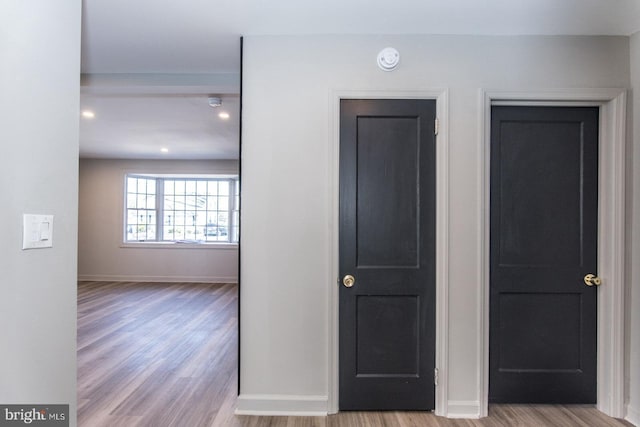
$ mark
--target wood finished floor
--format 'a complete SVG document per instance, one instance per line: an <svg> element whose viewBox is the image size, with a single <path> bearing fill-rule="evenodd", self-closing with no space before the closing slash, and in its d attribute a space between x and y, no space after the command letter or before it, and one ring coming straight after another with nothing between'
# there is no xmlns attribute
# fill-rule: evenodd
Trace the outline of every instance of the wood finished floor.
<svg viewBox="0 0 640 427"><path fill-rule="evenodd" d="M208 427L219 426L242 427L407 427L411 426L440 427L525 427L554 426L611 427L632 426L627 422L610 418L589 406L507 405L491 405L489 417L479 420L446 419L425 412L344 412L326 417L255 417L234 415L237 385L237 286L228 284L149 283L119 282L80 282L78 289L78 426L83 427Z"/></svg>

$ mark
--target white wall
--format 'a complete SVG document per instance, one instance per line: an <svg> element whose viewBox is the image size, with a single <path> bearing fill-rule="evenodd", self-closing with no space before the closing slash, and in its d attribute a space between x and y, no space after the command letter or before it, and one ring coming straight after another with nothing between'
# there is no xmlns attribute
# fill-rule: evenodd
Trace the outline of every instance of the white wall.
<svg viewBox="0 0 640 427"><path fill-rule="evenodd" d="M412 91L445 88L449 90L450 185L449 346L449 409L452 414L479 410L478 339L477 309L481 295L479 273L480 199L477 189L480 176L478 147L479 89L504 90L550 90L556 88L629 87L629 40L623 37L476 37L454 36L257 36L244 38L243 117L243 194L241 288L241 387L239 410L326 411L329 370L329 290L338 278L330 276L332 234L338 225L332 222L337 182L331 174L333 137L332 91ZM398 70L389 74L378 69L375 62L377 52L388 45L397 48L402 56Z"/></svg>
<svg viewBox="0 0 640 427"><path fill-rule="evenodd" d="M630 283L629 321L627 335L630 339L630 348L627 365L629 370L629 403L627 409L627 420L640 427L640 165L640 31L631 37L630 44L631 81L633 93L633 129L632 160L635 167L630 169L631 182L629 184L629 191L633 193L630 198L630 214L627 219L631 226L631 252L628 258L631 278Z"/></svg>
<svg viewBox="0 0 640 427"><path fill-rule="evenodd" d="M147 245L143 248L123 247L123 208L124 174L129 173L183 173L238 174L238 162L234 160L204 161L130 160L80 159L79 206L78 274L80 280L153 281L166 281L219 282L232 283L237 282L238 271L238 252L237 245L224 244L213 246L182 245L178 248L159 247L151 248Z"/></svg>
<svg viewBox="0 0 640 427"><path fill-rule="evenodd" d="M81 0L68 1L30 0L26 1L2 1L0 17L0 139L2 165L0 172L0 311L0 400L3 404L70 404L71 426L76 426L76 301L78 134ZM21 251L23 213L54 214L53 248Z"/></svg>

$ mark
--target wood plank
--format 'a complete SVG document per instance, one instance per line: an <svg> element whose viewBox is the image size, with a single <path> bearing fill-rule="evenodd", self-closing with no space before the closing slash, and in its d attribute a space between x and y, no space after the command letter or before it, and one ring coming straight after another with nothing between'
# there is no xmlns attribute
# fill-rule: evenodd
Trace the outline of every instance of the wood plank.
<svg viewBox="0 0 640 427"><path fill-rule="evenodd" d="M343 427L366 426L393 427L456 427L567 426L633 427L629 423L607 417L591 406L533 405L491 405L489 417L479 420L446 419L429 412L345 412L325 417L272 417L235 415L237 378L237 285L224 284L80 282L78 289L78 426L83 427L147 427Z"/></svg>
<svg viewBox="0 0 640 427"><path fill-rule="evenodd" d="M147 283L81 282L78 291L78 423L82 426L144 425L165 426L206 426L211 424L218 414L219 407L226 403L227 410L232 414L235 408L226 401L228 395L235 400L237 377L237 286L229 284Z"/></svg>

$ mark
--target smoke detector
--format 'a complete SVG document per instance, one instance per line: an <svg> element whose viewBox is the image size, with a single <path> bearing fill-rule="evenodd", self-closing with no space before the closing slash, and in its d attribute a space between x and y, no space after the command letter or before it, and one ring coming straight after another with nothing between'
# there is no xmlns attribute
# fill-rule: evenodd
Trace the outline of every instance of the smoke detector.
<svg viewBox="0 0 640 427"><path fill-rule="evenodd" d="M384 71L393 71L397 66L399 62L400 58L400 54L395 48L391 47L387 47L380 51L377 57L377 63L380 69Z"/></svg>
<svg viewBox="0 0 640 427"><path fill-rule="evenodd" d="M210 107L219 107L222 105L222 101L220 97L217 97L211 96L209 97L208 98L208 102Z"/></svg>

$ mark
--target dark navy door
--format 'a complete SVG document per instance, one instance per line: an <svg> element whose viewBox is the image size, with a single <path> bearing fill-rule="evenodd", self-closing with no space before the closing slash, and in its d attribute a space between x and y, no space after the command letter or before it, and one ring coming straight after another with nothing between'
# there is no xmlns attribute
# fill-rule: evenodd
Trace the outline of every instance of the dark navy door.
<svg viewBox="0 0 640 427"><path fill-rule="evenodd" d="M340 279L339 288L340 410L428 410L434 408L435 312L435 100L343 100L341 104L340 149Z"/></svg>
<svg viewBox="0 0 640 427"><path fill-rule="evenodd" d="M491 114L491 159L490 368L489 401L507 403L596 403L597 286L586 286L584 276L597 273L598 171L598 108L566 107L531 107L493 106Z"/></svg>

